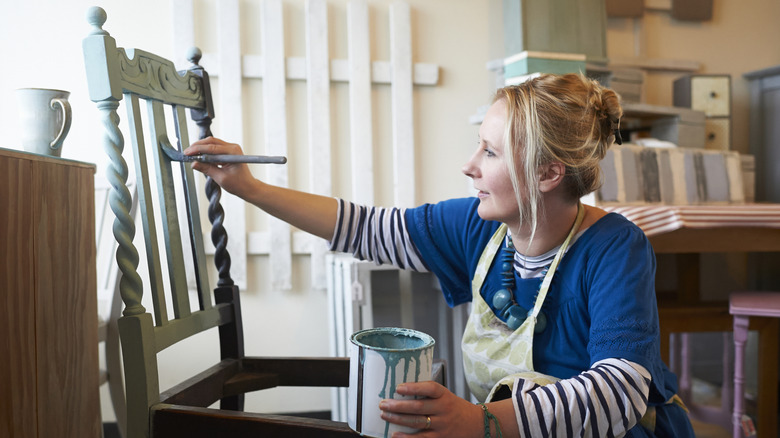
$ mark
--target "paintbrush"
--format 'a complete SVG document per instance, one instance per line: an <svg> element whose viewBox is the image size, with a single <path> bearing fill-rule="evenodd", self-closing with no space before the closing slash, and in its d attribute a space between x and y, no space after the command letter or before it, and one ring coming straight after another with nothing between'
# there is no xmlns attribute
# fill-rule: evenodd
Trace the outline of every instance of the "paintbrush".
<svg viewBox="0 0 780 438"><path fill-rule="evenodd" d="M273 164L286 164L287 158L283 156L269 156L247 155L215 154L187 155L176 149L169 146L161 145L161 148L164 152L172 161L183 162L191 162L218 163L222 164L237 163L250 163Z"/></svg>

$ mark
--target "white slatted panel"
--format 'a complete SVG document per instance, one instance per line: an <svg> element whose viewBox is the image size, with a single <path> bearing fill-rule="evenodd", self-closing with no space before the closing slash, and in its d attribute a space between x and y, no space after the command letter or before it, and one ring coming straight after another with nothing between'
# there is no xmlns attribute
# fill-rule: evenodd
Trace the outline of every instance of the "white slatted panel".
<svg viewBox="0 0 780 438"><path fill-rule="evenodd" d="M218 61L220 76L218 86L219 103L215 110L215 123L218 127L215 131L216 136L243 145L243 124L242 81L240 31L240 12L238 0L219 0L217 9ZM247 261L246 256L246 217L244 201L223 191L221 203L225 211L225 227L228 233L228 249L232 262L231 275L237 285L242 289L246 288Z"/></svg>
<svg viewBox="0 0 780 438"><path fill-rule="evenodd" d="M374 205L374 187L372 125L371 88L371 69L369 43L368 9L364 0L348 3L347 12L349 71L350 140L352 165L352 200L357 203L367 205Z"/></svg>
<svg viewBox="0 0 780 438"><path fill-rule="evenodd" d="M425 63L413 63L413 85L437 85L439 68L437 64ZM243 55L243 77L249 79L261 79L264 74L264 61L262 55ZM375 84L391 84L391 63L387 61L371 61L371 81ZM288 57L286 60L287 80L306 80L306 59L299 57ZM330 64L330 78L332 82L349 82L349 61L344 59L331 59ZM209 69L210 76L214 77L220 74L215 62L208 62L216 56L212 54L204 53L202 65L216 66Z"/></svg>
<svg viewBox="0 0 780 438"><path fill-rule="evenodd" d="M306 57L307 97L308 140L310 164L309 175L311 192L325 196L332 196L331 153L329 50L328 46L327 5L324 0L306 0ZM325 255L327 251L327 243L321 239L313 239L311 251L311 283L314 288L323 289L326 285L326 272Z"/></svg>
<svg viewBox="0 0 780 438"><path fill-rule="evenodd" d="M284 47L283 17L281 0L265 0L262 4L262 48L266 63L263 81L263 104L265 121L264 125L266 152L270 155L287 156L286 85ZM292 288L292 258L290 225L272 217L269 221L269 230L271 234L270 271L273 290L288 290ZM288 166L270 165L267 172L269 183L277 186L288 187Z"/></svg>
<svg viewBox="0 0 780 438"><path fill-rule="evenodd" d="M394 183L394 204L399 207L413 207L415 203L415 181L413 111L412 56L410 10L408 4L400 2L394 2L390 7L390 31L391 77L393 149L394 167L393 179Z"/></svg>
<svg viewBox="0 0 780 438"><path fill-rule="evenodd" d="M358 0L347 5L348 59L329 59L327 0L307 0L305 16L307 57L284 57L282 0L266 0L262 1L262 54L241 54L239 0L220 0L216 5L218 54L205 53L201 62L212 78L216 78L218 102L215 134L229 141L242 144L249 153L287 155L286 80L307 80L307 117L309 128L310 179L312 192L327 196L332 196L332 180L330 83L349 82L351 168L353 189L351 200L370 205L374 204L374 189L371 84L391 84L392 113L394 202L400 206L415 206L413 99L413 85L437 85L439 72L436 64L412 62L410 10L406 3L397 2L390 5L390 61L371 61L368 5L365 0ZM289 226L272 219L268 230L246 234L245 203L225 193L223 199L229 236L229 249L233 263L231 272L239 286L246 287L246 255L270 255L273 288L290 289L292 255L312 254L312 286L318 289L326 287L325 242L299 232L291 233ZM242 79L263 79L266 151L257 151L243 144ZM188 65L183 56L194 43L194 0L174 0L174 47L182 69ZM287 166L268 166L269 183L288 186ZM213 254L213 246L207 238L207 250ZM291 157L290 165L295 166L295 157Z"/></svg>

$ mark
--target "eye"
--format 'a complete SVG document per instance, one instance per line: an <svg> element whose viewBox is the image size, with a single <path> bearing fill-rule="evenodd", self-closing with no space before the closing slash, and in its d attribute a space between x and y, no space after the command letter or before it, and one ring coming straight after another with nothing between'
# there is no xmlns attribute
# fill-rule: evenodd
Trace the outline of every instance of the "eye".
<svg viewBox="0 0 780 438"><path fill-rule="evenodd" d="M488 148L484 148L483 150L487 157L494 157L496 156L495 153Z"/></svg>

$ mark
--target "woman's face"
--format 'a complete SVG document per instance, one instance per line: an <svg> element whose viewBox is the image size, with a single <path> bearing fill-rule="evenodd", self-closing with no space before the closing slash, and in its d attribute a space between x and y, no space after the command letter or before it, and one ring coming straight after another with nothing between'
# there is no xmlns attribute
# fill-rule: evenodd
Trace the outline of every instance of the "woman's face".
<svg viewBox="0 0 780 438"><path fill-rule="evenodd" d="M505 159L503 138L506 121L506 104L503 99L494 103L488 110L479 129L479 136L478 147L474 154L462 169L463 173L472 179L480 201L478 213L482 219L499 221L505 223L511 227L518 221L519 207L513 188Z"/></svg>

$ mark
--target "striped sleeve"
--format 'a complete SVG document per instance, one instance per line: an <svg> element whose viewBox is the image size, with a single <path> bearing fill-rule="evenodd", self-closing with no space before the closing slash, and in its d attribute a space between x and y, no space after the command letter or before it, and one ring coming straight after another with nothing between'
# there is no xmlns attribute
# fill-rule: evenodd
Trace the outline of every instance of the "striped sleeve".
<svg viewBox="0 0 780 438"><path fill-rule="evenodd" d="M522 437L621 437L637 424L646 411L651 377L645 368L638 364L622 359L611 358L596 362L591 369L569 379L562 380L550 385L542 386L521 378L517 380L513 389L513 400L519 429Z"/></svg>
<svg viewBox="0 0 780 438"><path fill-rule="evenodd" d="M405 210L396 208L366 207L339 199L337 221L333 239L330 243L330 250L351 253L356 259L373 261L377 264L390 264L401 269L406 269L422 272L428 271L417 248L412 241L408 232L405 217Z"/></svg>

